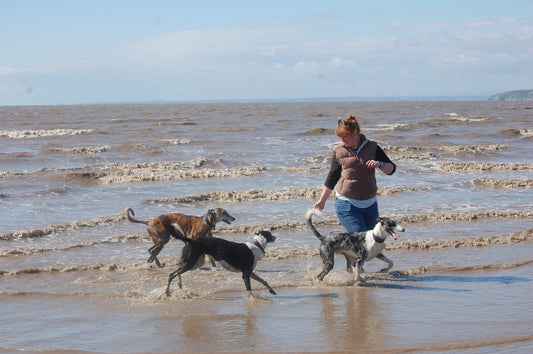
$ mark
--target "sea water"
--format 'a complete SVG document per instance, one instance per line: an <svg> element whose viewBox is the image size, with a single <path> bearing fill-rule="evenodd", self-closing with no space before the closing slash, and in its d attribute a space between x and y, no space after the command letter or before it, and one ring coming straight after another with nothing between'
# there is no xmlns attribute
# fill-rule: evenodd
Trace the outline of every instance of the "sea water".
<svg viewBox="0 0 533 354"><path fill-rule="evenodd" d="M0 107L0 294L1 300L0 351L31 350L109 352L246 351L383 352L416 351L482 353L494 352L523 353L533 350L532 304L533 205L532 201L533 109L531 102L293 102L101 105ZM303 215L316 202L329 168L332 148L338 143L334 131L338 118L350 113L357 114L363 134L378 143L398 167L391 177L377 171L380 215L396 218L407 229L398 241L388 240L386 254L395 264L390 273L378 273L385 263L375 259L365 264L365 283L354 284L353 275L345 271L344 257L338 256L334 270L320 283L316 278L321 269L317 238L305 227ZM266 229L278 237L255 269L279 294L273 297L260 283L252 282L253 294L246 294L240 274L206 266L183 275L183 290L173 283L170 298L163 294L169 273L177 268L183 243L172 239L158 256L165 268L146 263L151 242L143 225L128 222L122 214L130 206L139 219L148 220L160 214L172 212L203 216L209 208L222 207L237 219L232 225L218 224L213 235L241 243L250 240L255 230ZM334 199L330 199L316 226L319 231L343 230L334 213Z"/></svg>

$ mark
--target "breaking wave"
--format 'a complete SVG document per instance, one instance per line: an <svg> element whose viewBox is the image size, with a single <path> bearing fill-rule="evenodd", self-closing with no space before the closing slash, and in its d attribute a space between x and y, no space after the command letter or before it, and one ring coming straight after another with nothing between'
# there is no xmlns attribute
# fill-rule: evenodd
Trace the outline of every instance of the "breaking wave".
<svg viewBox="0 0 533 354"><path fill-rule="evenodd" d="M0 137L5 137L18 139L23 138L51 137L54 136L75 135L86 134L91 134L96 131L93 129L70 129L66 128L64 129L40 130L0 130Z"/></svg>
<svg viewBox="0 0 533 354"><path fill-rule="evenodd" d="M528 138L529 138L533 137L533 129L507 129L502 131L502 134L507 135L511 135L522 136Z"/></svg>
<svg viewBox="0 0 533 354"><path fill-rule="evenodd" d="M303 135L308 136L313 136L330 135L334 135L335 130L334 129L318 128L314 128L304 132Z"/></svg>
<svg viewBox="0 0 533 354"><path fill-rule="evenodd" d="M495 172L510 171L525 172L529 171L533 169L533 163L505 163L483 162L470 163L460 162L444 162L436 164L442 170L449 172L458 172L462 173L467 172Z"/></svg>
<svg viewBox="0 0 533 354"><path fill-rule="evenodd" d="M379 124L373 127L368 127L364 129L367 131L377 132L398 131L404 131L427 127L442 126L461 124L478 124L493 119L488 117L480 116L465 117L453 112L451 113L446 113L443 118L431 118L411 123Z"/></svg>
<svg viewBox="0 0 533 354"><path fill-rule="evenodd" d="M74 147L66 148L52 147L45 149L50 152L64 153L87 154L92 154L106 152L111 150L111 146L86 146L84 147Z"/></svg>
<svg viewBox="0 0 533 354"><path fill-rule="evenodd" d="M28 172L24 171L0 171L0 178L5 178L45 173L62 172L61 177L70 182L81 181L87 182L91 180L104 184L115 184L156 181L167 181L183 179L216 178L254 176L262 173L267 169L262 166L247 166L222 169L205 168L208 159L200 157L190 161L180 162L159 162L137 163L130 164L124 163L116 163L98 164L89 166L74 168L41 168L37 170Z"/></svg>
<svg viewBox="0 0 533 354"><path fill-rule="evenodd" d="M533 240L533 229L528 229L504 235L477 237L453 240L433 241L409 241L391 242L387 243L387 249L395 250L399 249L404 250L424 250L450 248L467 248L506 244L514 244L526 241L529 241Z"/></svg>
<svg viewBox="0 0 533 354"><path fill-rule="evenodd" d="M533 187L533 180L531 179L524 180L514 179L510 179L502 180L487 178L477 178L472 181L476 187L484 189L492 189L529 188Z"/></svg>
<svg viewBox="0 0 533 354"><path fill-rule="evenodd" d="M192 168L200 167L205 163L205 159L201 158L191 162L183 163L175 162L157 163L135 164L131 165L125 164L117 164L111 167L109 172L95 172L89 176L92 177L103 183L108 184L154 181L167 181L181 179L214 178L233 177L253 176L263 172L266 168L259 166L239 167L224 169L194 169Z"/></svg>
<svg viewBox="0 0 533 354"><path fill-rule="evenodd" d="M124 219L123 213L111 216L105 216L86 221L77 221L61 224L51 225L44 228L37 229L25 230L15 232L0 234L0 240L7 240L19 238L28 238L45 236L50 234L55 233L71 230L78 228L91 227L119 221Z"/></svg>
<svg viewBox="0 0 533 354"><path fill-rule="evenodd" d="M508 269L515 268L528 265L533 263L533 259L531 260L527 260L516 262L511 263L489 264L478 265L460 266L419 266L411 269L395 272L404 276L409 276L420 275L431 271L444 272L463 272L476 270L497 269Z"/></svg>
<svg viewBox="0 0 533 354"><path fill-rule="evenodd" d="M429 151L452 152L467 152L475 154L478 153L483 153L499 151L503 150L509 147L508 145L504 144L492 144L488 145L463 145L441 146L430 147L410 146L389 146L383 147L383 151L399 154L407 154L423 152Z"/></svg>
<svg viewBox="0 0 533 354"><path fill-rule="evenodd" d="M403 130L410 129L412 125L411 123L396 123L394 124L380 124L376 125L376 128L368 128L364 130L373 131L390 131Z"/></svg>
<svg viewBox="0 0 533 354"><path fill-rule="evenodd" d="M174 139L165 139L161 141L169 145L181 145L190 144L191 142L191 140L187 138L178 138Z"/></svg>
<svg viewBox="0 0 533 354"><path fill-rule="evenodd" d="M178 197L149 199L148 202L155 203L186 203L209 202L233 202L256 201L274 201L281 200L302 199L315 200L320 196L321 188L293 188L291 189L277 190L269 191L257 189L253 189L246 191L213 191ZM383 187L378 190L378 195L383 196L388 196L408 191L427 191L432 189L432 187L424 186L416 187Z"/></svg>
<svg viewBox="0 0 533 354"><path fill-rule="evenodd" d="M0 270L0 275L7 276L14 276L26 274L44 273L61 272L87 271L90 270L102 270L109 271L126 270L131 269L131 265L111 263L111 264L96 263L96 264L85 265L81 265L63 266L62 265L46 267L39 267L19 269L11 271L4 271Z"/></svg>

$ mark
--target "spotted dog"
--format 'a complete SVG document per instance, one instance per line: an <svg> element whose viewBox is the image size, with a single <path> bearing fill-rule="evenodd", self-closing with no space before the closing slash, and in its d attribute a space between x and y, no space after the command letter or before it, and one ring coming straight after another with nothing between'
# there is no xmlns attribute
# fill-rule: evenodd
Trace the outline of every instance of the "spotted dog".
<svg viewBox="0 0 533 354"><path fill-rule="evenodd" d="M323 263L323 269L317 278L321 281L334 268L334 253L342 254L346 257L347 263L347 271L352 272L352 266L354 259L356 264L355 281L362 281L361 276L363 263L376 257L389 265L385 268L381 269L381 272L385 272L391 269L393 265L392 261L381 253L385 248L385 240L389 235L394 239L400 238L395 232L404 232L405 228L399 225L396 221L386 217L378 217L376 226L371 230L360 232L341 232L335 231L331 232L325 236L321 235L312 224L312 215L322 216L322 215L317 209L313 208L307 211L305 215L307 225L321 242L319 250Z"/></svg>

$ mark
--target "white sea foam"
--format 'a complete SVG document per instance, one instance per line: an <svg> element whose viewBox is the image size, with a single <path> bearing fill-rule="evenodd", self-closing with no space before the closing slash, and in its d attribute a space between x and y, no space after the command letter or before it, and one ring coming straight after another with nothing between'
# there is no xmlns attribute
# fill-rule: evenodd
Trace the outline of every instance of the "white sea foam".
<svg viewBox="0 0 533 354"><path fill-rule="evenodd" d="M472 117L468 118L466 117L458 116L456 117L451 117L450 120L452 121L467 122L471 122L473 123L478 122L482 122L487 120L487 118L481 117Z"/></svg>
<svg viewBox="0 0 533 354"><path fill-rule="evenodd" d="M75 135L86 134L90 134L94 132L94 129L78 129L62 128L64 129L40 130L0 130L0 137L5 137L17 139L24 138L49 137L54 136Z"/></svg>
<svg viewBox="0 0 533 354"><path fill-rule="evenodd" d="M61 153L69 153L88 154L92 154L106 152L110 150L112 148L109 146L83 146L79 147L75 147L63 148L53 147L48 149L49 151Z"/></svg>
<svg viewBox="0 0 533 354"><path fill-rule="evenodd" d="M170 145L183 145L190 144L191 142L191 140L187 138L178 138L174 139L165 139L161 141L163 142Z"/></svg>
<svg viewBox="0 0 533 354"><path fill-rule="evenodd" d="M520 129L520 134L525 137L533 137L533 129Z"/></svg>
<svg viewBox="0 0 533 354"><path fill-rule="evenodd" d="M412 124L404 123L396 123L394 124L379 124L374 128L365 128L366 131L392 131L404 129L408 129L411 125Z"/></svg>

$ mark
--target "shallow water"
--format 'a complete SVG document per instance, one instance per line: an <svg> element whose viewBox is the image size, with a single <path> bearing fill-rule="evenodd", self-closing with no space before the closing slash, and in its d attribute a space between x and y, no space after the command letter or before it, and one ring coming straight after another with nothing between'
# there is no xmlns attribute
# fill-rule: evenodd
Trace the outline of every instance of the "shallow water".
<svg viewBox="0 0 533 354"><path fill-rule="evenodd" d="M0 291L3 320L0 326L0 351L37 350L79 350L97 352L278 351L524 353L533 350L531 283L533 240L532 167L532 107L525 102L322 102L318 103L254 103L0 107L0 151ZM378 175L380 214L398 219L407 229L397 241L388 240L386 255L395 262L389 274L377 273L384 264L376 259L365 264L365 283L353 284L353 276L345 271L344 257L337 257L335 269L320 283L315 279L321 268L317 239L305 227L302 214L315 203L329 166L329 158L336 141L333 131L338 117L351 112L358 114L364 134L377 141L399 167L393 176ZM160 270L146 263L149 241L144 225L129 223L123 217L124 207L134 208L137 217L146 220L168 211L201 216L211 207L224 207L237 219L232 225L218 224L213 235L238 242L249 241L254 230L269 229L278 237L256 269L279 294L273 297L260 284L252 282L253 295L246 294L239 274L206 267L184 274L182 291L173 283L170 298L163 295L169 273L177 267L182 243L172 239L158 256L166 266ZM322 232L342 229L335 218L332 199L315 225Z"/></svg>

